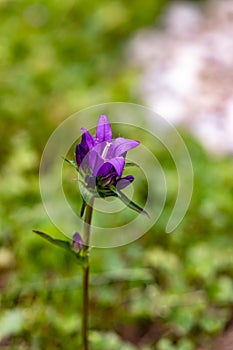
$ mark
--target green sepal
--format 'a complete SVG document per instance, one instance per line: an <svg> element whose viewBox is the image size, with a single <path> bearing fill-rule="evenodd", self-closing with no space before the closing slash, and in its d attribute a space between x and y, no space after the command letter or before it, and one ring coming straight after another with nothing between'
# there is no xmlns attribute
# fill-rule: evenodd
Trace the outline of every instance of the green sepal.
<svg viewBox="0 0 233 350"><path fill-rule="evenodd" d="M115 192L114 190L113 192L112 186L108 186L104 187L106 186L97 185L97 187L98 193L101 198L104 198L113 196L117 196Z"/></svg>
<svg viewBox="0 0 233 350"><path fill-rule="evenodd" d="M139 165L133 162L126 162L124 167L131 167L132 166L139 167Z"/></svg>
<svg viewBox="0 0 233 350"><path fill-rule="evenodd" d="M67 158L62 157L64 160L65 161L73 167L78 171L79 171L78 167L75 161L67 159Z"/></svg>
<svg viewBox="0 0 233 350"><path fill-rule="evenodd" d="M89 203L91 199L91 198L95 196L96 192L89 190L86 185L83 181L79 180L81 196L82 196L82 199L85 203Z"/></svg>
<svg viewBox="0 0 233 350"><path fill-rule="evenodd" d="M142 208L137 204L129 199L124 193L116 189L113 189L113 190L121 201L125 204L130 208L135 211L150 218L149 214Z"/></svg>

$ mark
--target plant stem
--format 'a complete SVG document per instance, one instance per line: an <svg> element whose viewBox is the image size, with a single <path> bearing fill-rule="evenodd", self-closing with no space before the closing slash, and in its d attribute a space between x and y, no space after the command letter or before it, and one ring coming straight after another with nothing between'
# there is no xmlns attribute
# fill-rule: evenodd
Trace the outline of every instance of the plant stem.
<svg viewBox="0 0 233 350"><path fill-rule="evenodd" d="M88 294L89 276L89 265L83 269L83 306L82 325L82 334L83 350L87 350L89 349L88 340L88 319L89 305Z"/></svg>
<svg viewBox="0 0 233 350"><path fill-rule="evenodd" d="M84 240L85 248L84 248L87 252L89 243L90 238L90 234L91 224L93 210L94 198L93 198L89 201L91 202L87 204L86 209L84 221Z"/></svg>
<svg viewBox="0 0 233 350"><path fill-rule="evenodd" d="M85 246L84 249L86 256L86 264L84 268L83 266L83 302L82 323L82 336L83 350L87 350L89 349L88 338L88 327L89 305L89 256L88 247L90 239L91 219L92 221L93 205L94 199L93 199L86 205L86 210L84 222L84 242Z"/></svg>

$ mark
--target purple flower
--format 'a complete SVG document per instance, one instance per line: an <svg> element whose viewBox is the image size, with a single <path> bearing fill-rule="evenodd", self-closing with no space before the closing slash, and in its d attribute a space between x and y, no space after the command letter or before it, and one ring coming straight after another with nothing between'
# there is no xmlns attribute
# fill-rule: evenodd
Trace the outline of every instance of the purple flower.
<svg viewBox="0 0 233 350"><path fill-rule="evenodd" d="M83 247L83 241L81 235L77 232L75 232L72 238L72 247L75 252L79 252Z"/></svg>
<svg viewBox="0 0 233 350"><path fill-rule="evenodd" d="M96 130L96 137L94 138L86 129L82 128L83 132L81 143L77 144L76 149L76 161L79 169L83 176L84 175L86 184L88 188L92 189L96 188L99 194L104 197L115 194L111 190L114 186L118 191L129 185L134 179L134 177L130 175L122 178L122 174L125 166L125 159L127 151L131 150L139 145L139 141L128 139L121 137L112 140L112 132L110 124L106 115L101 114L99 118Z"/></svg>

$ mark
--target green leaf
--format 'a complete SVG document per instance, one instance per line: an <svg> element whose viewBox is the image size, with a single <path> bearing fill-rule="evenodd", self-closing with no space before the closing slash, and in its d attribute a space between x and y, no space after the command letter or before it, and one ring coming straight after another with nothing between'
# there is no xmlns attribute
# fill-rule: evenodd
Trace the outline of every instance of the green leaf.
<svg viewBox="0 0 233 350"><path fill-rule="evenodd" d="M78 264L79 265L83 267L86 267L88 262L87 260L87 256L82 253L84 253L83 250L78 251L80 252L75 252L72 248L71 244L67 241L65 241L57 239L52 238L52 237L45 233L37 230L33 230L33 232L37 234L41 237L53 244L62 248L66 250L75 256L77 260L76 261Z"/></svg>
<svg viewBox="0 0 233 350"><path fill-rule="evenodd" d="M116 194L120 200L130 208L137 212L150 218L149 214L142 208L137 204L132 201L123 193L120 191L115 190L117 189L112 189Z"/></svg>
<svg viewBox="0 0 233 350"><path fill-rule="evenodd" d="M43 232L37 230L33 230L33 232L37 234L48 241L53 244L69 251L72 251L71 245L68 241L64 241L59 239L55 239L50 236L47 234Z"/></svg>

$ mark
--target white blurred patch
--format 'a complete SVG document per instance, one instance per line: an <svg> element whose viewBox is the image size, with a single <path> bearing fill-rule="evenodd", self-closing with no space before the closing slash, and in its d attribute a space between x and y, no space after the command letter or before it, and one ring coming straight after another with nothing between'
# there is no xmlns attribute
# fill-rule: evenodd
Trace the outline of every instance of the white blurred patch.
<svg viewBox="0 0 233 350"><path fill-rule="evenodd" d="M205 7L187 2L175 2L168 9L163 19L163 29L153 29L143 30L136 35L131 42L129 52L130 62L137 67L141 73L141 80L136 93L144 102L171 122L176 124L181 123L191 130L209 150L220 154L233 153L233 13L233 1L225 0L218 1L213 0L208 2Z"/></svg>

